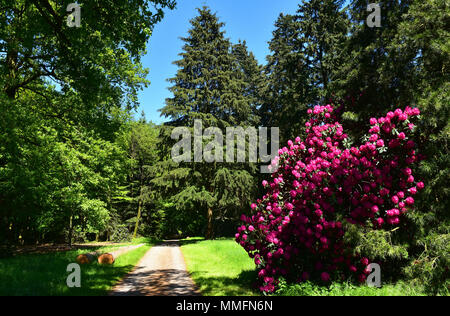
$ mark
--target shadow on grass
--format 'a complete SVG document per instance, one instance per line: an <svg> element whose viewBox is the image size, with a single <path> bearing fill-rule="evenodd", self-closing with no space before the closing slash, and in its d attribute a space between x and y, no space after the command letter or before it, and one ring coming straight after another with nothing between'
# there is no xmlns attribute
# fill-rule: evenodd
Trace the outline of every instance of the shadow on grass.
<svg viewBox="0 0 450 316"><path fill-rule="evenodd" d="M182 239L177 242L180 245L178 246L183 246L187 245L194 244L205 241L205 239L203 238L193 238L191 239Z"/></svg>
<svg viewBox="0 0 450 316"><path fill-rule="evenodd" d="M76 263L75 258L81 251L71 250L73 251L51 253L39 255L22 255L10 258L0 259L0 295L11 296L17 296L78 295L106 295L108 290L122 277L134 267L132 265L114 266L103 266L96 263L81 266L81 288L69 288L67 285L67 279L72 271L67 272L67 266L71 263ZM99 247L92 247L93 251Z"/></svg>
<svg viewBox="0 0 450 316"><path fill-rule="evenodd" d="M191 274L191 276L194 280L198 287L200 287L202 294L207 296L209 295L232 296L238 296L259 295L255 286L257 278L257 271L245 271L241 272L237 278L225 277L207 277L201 276L206 272L200 271Z"/></svg>

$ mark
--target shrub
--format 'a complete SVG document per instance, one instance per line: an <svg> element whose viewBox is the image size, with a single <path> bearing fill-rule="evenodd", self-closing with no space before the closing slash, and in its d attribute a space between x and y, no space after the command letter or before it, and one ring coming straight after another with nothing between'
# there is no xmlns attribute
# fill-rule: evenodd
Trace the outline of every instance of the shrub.
<svg viewBox="0 0 450 316"><path fill-rule="evenodd" d="M271 181L262 181L267 193L251 206L252 216L242 216L243 225L238 228L236 239L255 261L261 283L260 290L273 293L281 277L301 282L312 279L325 283L354 276L362 283L369 272L367 267L371 260L356 253L344 237L348 224L372 230L390 230L400 226L405 214L414 206L414 196L424 187L423 183L414 178L414 171L418 162L422 159L416 152L416 145L411 136L416 128L414 122L420 114L419 109L407 107L404 111L398 109L378 119L370 119L371 128L362 145L358 147L352 146L332 106L317 106L307 111L311 119L306 123L307 137L303 142L298 136L295 141L289 141L288 146L279 150L279 156L272 161L273 172Z"/></svg>

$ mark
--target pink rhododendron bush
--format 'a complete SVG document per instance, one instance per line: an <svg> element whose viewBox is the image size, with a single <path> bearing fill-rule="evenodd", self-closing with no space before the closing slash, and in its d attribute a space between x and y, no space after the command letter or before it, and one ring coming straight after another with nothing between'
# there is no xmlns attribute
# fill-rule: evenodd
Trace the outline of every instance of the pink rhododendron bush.
<svg viewBox="0 0 450 316"><path fill-rule="evenodd" d="M414 197L425 185L415 179L413 171L419 160L415 150L416 144L411 138L415 127L415 121L420 113L419 109L407 107L404 111L398 109L378 119L370 119L371 128L360 147L349 147L348 137L334 112L332 106L327 105L308 110L310 119L306 124L306 140L297 139L288 142L288 146L279 150L279 155L272 163L273 172L271 182L262 181L267 193L251 206L252 212L250 216L242 216L243 225L238 228L236 239L254 259L261 282L260 289L265 292L274 292L280 277L288 277L300 282L312 279L325 283L353 276L362 283L370 272L367 267L371 260L354 254L344 241L345 227L344 222L379 230L391 230L399 226L404 216L414 205Z"/></svg>

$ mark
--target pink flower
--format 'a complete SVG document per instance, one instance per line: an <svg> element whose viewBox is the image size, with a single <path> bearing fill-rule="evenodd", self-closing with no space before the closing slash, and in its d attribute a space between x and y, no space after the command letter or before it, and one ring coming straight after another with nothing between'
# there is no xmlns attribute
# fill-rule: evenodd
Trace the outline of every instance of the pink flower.
<svg viewBox="0 0 450 316"><path fill-rule="evenodd" d="M414 200L412 197L408 197L405 199L405 203L408 205L413 205L415 201Z"/></svg>
<svg viewBox="0 0 450 316"><path fill-rule="evenodd" d="M362 257L360 261L362 265L366 267L369 263L369 260L368 259L364 257L363 259Z"/></svg>
<svg viewBox="0 0 450 316"><path fill-rule="evenodd" d="M323 272L322 271L321 276L322 281L327 282L330 280L330 276L327 272Z"/></svg>
<svg viewBox="0 0 450 316"><path fill-rule="evenodd" d="M384 141L381 139L380 138L377 142L377 147L383 147L384 145Z"/></svg>
<svg viewBox="0 0 450 316"><path fill-rule="evenodd" d="M402 133L399 133L398 137L400 140L404 140L406 137L405 133L401 132Z"/></svg>
<svg viewBox="0 0 450 316"><path fill-rule="evenodd" d="M398 196L394 195L391 199L394 204L398 204L399 200Z"/></svg>
<svg viewBox="0 0 450 316"><path fill-rule="evenodd" d="M409 192L413 195L414 195L418 192L417 191L416 187L413 187L409 189Z"/></svg>
<svg viewBox="0 0 450 316"><path fill-rule="evenodd" d="M403 121L407 120L408 116L407 115L403 113L403 115L402 113L399 117L399 121Z"/></svg>

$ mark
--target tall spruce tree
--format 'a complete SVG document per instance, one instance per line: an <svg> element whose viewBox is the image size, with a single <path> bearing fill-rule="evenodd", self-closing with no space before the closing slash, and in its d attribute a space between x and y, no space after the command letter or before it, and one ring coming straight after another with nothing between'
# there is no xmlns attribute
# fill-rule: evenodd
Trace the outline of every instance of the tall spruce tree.
<svg viewBox="0 0 450 316"><path fill-rule="evenodd" d="M258 110L260 109L262 103L263 97L262 93L266 78L263 73L263 68L256 59L253 53L249 51L247 46L246 41L239 41L239 43L232 46L232 53L236 61L238 75L240 73L244 81L244 87L243 94L249 103L252 110L252 116L247 120L256 124L260 123L260 119Z"/></svg>
<svg viewBox="0 0 450 316"><path fill-rule="evenodd" d="M353 102L345 109L355 114L360 127L366 123L369 118L390 109L392 105L402 104L407 105L411 100L413 87L412 83L415 65L415 59L417 52L406 47L401 47L405 44L394 45L398 27L409 7L412 1L383 1L380 5L381 27L370 27L366 21L370 13L367 9L368 1L356 0L351 2L349 10L351 25L350 35L343 50L344 60L335 68L334 75L336 79L332 85L336 94L344 99L351 98Z"/></svg>
<svg viewBox="0 0 450 316"><path fill-rule="evenodd" d="M189 36L182 39L185 43L180 59L174 63L180 68L175 77L168 80L173 84L170 90L174 97L166 99L166 106L161 109L162 115L171 119L166 125L166 137L174 126L194 127L194 120L201 120L203 129L214 127L222 129L224 136L226 127L240 126L245 127L251 125L256 119L253 114L256 103L249 90L251 84L245 82L246 74L241 70L247 66L236 58L232 51L232 46L222 30L223 25L207 6L198 10L198 16L191 20L192 27L189 31ZM168 171L153 181L173 194L171 200L181 212L192 212L192 216L205 216L206 238L214 238L214 221L218 219L222 220L235 219L242 210L248 207L254 185L253 166L245 163L217 162L183 162L175 164L169 160L168 164L172 164ZM225 154L224 145L215 148Z"/></svg>
<svg viewBox="0 0 450 316"><path fill-rule="evenodd" d="M341 51L345 41L349 25L347 16L342 10L342 1L330 0L323 1L313 0L300 4L296 15L280 15L275 25L276 29L273 33L273 38L269 44L272 55L268 56L268 62L266 69L269 79L266 92L268 103L262 107L262 115L267 116L270 124L281 127L283 141L298 135L305 120L304 115L308 106L325 102L333 95L329 86L333 78L333 69L341 63L343 58Z"/></svg>
<svg viewBox="0 0 450 316"><path fill-rule="evenodd" d="M342 53L343 47L346 41L347 35L349 28L349 23L347 15L343 9L343 0L310 0L302 3L299 7L296 18L298 22L299 32L300 37L298 46L308 62L307 65L309 69L310 77L310 84L316 92L316 101L323 102L332 96L332 92L329 86L330 82L334 79L333 70L341 64L344 57Z"/></svg>
<svg viewBox="0 0 450 316"><path fill-rule="evenodd" d="M313 96L308 85L308 79L309 75L307 70L305 57L300 53L298 45L299 31L298 25L294 15L285 15L281 14L275 24L276 29L273 33L273 38L269 43L269 48L273 53L267 57L268 64L265 67L265 72L267 76L267 80L264 90L265 100L260 110L260 114L262 118L262 124L266 126L276 126L280 128L282 142L286 141L292 135L296 133L295 131L300 129L303 113L305 113L307 105L311 102Z"/></svg>

